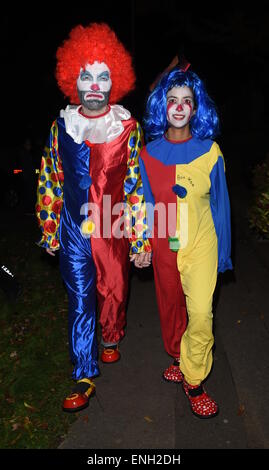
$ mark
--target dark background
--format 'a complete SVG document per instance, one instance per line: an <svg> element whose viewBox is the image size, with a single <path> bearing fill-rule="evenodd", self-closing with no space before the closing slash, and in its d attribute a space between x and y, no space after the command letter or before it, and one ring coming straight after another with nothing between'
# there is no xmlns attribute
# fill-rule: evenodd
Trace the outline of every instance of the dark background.
<svg viewBox="0 0 269 470"><path fill-rule="evenodd" d="M107 2L66 2L56 8L52 2L42 2L30 7L6 7L2 12L1 24L2 74L5 80L2 88L8 136L6 147L20 147L28 136L34 142L36 159L40 159L39 149L45 142L51 123L59 114L60 109L68 104L58 89L54 75L56 50L74 26L80 24L85 26L94 21L103 21L109 24L132 54L137 76L137 88L121 104L127 107L138 120L142 120L149 86L156 77L169 63L180 48L184 47L186 57L192 63L192 68L206 83L209 94L215 100L220 114L222 134L219 139L226 151L237 138L238 146L245 145L248 150L248 165L261 160L267 151L268 116L269 28L269 18L265 2L257 2L242 6L219 3L210 7L193 5L188 7L178 0L134 0Z"/></svg>
<svg viewBox="0 0 269 470"><path fill-rule="evenodd" d="M257 448L268 447L268 424L264 396L269 387L265 372L268 366L266 321L267 305L266 273L262 267L268 261L268 243L253 244L249 233L246 215L250 197L251 170L256 163L264 159L268 149L269 21L266 2L247 2L241 6L234 0L234 7L226 1L211 3L209 8L203 1L198 9L197 3L178 0L146 0L63 2L43 1L31 4L14 2L0 6L1 63L2 89L1 97L0 216L0 261L12 271L22 284L23 294L19 305L1 308L1 336L4 346L1 358L5 381L1 386L4 398L0 407L4 422L2 434L9 446L19 448L48 447L48 439L61 439L67 430L67 422L58 413L60 401L70 386L65 330L67 305L58 271L58 260L47 255L34 244L41 237L35 217L25 217L34 212L36 185L31 165L40 166L41 153L52 122L67 104L57 87L54 75L56 50L75 25L101 21L108 22L133 55L137 78L137 90L124 100L124 104L141 122L149 86L159 73L166 67L182 45L193 69L205 80L209 92L219 108L222 132L218 140L224 153L232 210L232 244L236 283L226 287L222 301L218 303L220 289L233 275L230 271L220 276L215 302L217 309L217 361L210 387L221 404L220 420L205 432L199 424L190 421L173 389L164 395L166 401L173 400L163 414L158 414L157 409L162 410L158 385L161 364L166 362L159 344L156 315L150 284L132 284L134 303L128 317L128 335L124 371L126 379L122 381L122 369L108 371L102 385L101 377L99 403L91 408L95 421L100 415L99 426L93 428L90 416L88 435L86 421L80 424L87 432L78 433L80 443L72 442L70 446L94 446L91 440L109 443L123 432L132 442L136 430L138 448L147 436L154 436L154 442L167 442L167 416L175 417L175 442L178 449L193 448L193 441L199 448L230 447ZM143 427L141 409L155 410L150 432ZM3 198L3 188L14 167L23 163L23 172L6 184L6 198ZM138 418L129 426L128 418L120 416L122 409L128 409L130 402L135 403L131 413ZM143 270L139 279L152 279L152 270ZM10 297L15 300L17 285L10 290ZM143 384L143 394L139 395L137 381ZM26 409L24 400L37 408ZM22 191L18 196L17 191L20 181ZM112 410L113 401L121 404ZM148 385L148 397L142 396ZM120 423L115 433L115 420Z"/></svg>

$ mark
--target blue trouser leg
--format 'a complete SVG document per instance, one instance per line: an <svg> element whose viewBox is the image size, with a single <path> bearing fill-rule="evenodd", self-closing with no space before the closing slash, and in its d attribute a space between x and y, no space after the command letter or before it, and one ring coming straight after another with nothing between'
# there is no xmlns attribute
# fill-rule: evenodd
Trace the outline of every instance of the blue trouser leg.
<svg viewBox="0 0 269 470"><path fill-rule="evenodd" d="M87 377L91 377L99 375L98 361L98 350L96 332L96 272L92 257L90 240L82 237L79 230L70 229L63 223L61 233L60 265L62 277L65 283L67 289L69 302L69 343L70 355L74 368L72 377L76 380Z"/></svg>

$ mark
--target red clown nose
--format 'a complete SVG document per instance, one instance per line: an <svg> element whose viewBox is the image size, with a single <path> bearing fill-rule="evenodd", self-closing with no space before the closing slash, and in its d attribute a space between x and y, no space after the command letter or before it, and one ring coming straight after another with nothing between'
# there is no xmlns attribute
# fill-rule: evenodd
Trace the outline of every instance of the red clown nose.
<svg viewBox="0 0 269 470"><path fill-rule="evenodd" d="M100 89L98 84L94 84L92 85L91 86L91 90L94 91L99 91Z"/></svg>
<svg viewBox="0 0 269 470"><path fill-rule="evenodd" d="M179 104L176 109L176 111L183 111L183 108L181 104Z"/></svg>

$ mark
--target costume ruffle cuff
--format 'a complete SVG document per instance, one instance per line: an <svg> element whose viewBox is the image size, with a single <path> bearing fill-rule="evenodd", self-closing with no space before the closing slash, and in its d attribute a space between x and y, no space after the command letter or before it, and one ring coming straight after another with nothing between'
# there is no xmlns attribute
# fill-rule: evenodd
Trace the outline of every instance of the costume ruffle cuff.
<svg viewBox="0 0 269 470"><path fill-rule="evenodd" d="M130 255L137 254L145 252L151 252L152 250L149 240L137 239L136 239L134 235L133 238L131 242Z"/></svg>
<svg viewBox="0 0 269 470"><path fill-rule="evenodd" d="M38 246L42 248L47 248L52 250L55 251L59 250L60 246L60 244L58 238L55 236L44 234L38 242L36 243L37 245Z"/></svg>

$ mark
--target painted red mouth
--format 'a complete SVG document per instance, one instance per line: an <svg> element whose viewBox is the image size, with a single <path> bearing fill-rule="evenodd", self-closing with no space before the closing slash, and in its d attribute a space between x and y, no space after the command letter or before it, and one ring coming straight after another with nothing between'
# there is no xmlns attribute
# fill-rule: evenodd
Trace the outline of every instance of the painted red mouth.
<svg viewBox="0 0 269 470"><path fill-rule="evenodd" d="M177 120L181 120L185 118L185 115L179 114L175 114L174 113L173 118Z"/></svg>
<svg viewBox="0 0 269 470"><path fill-rule="evenodd" d="M85 99L89 99L91 98L103 100L104 98L104 96L102 94L90 92L91 93L87 93L85 97Z"/></svg>

